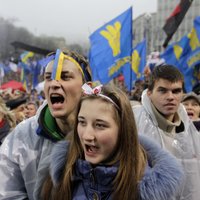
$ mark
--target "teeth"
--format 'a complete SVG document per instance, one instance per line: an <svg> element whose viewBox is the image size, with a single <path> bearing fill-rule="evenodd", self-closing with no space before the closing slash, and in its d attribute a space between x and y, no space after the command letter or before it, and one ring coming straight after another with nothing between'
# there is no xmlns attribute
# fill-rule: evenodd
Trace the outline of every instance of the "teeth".
<svg viewBox="0 0 200 200"><path fill-rule="evenodd" d="M51 97L60 97L61 95L56 94L52 94Z"/></svg>
<svg viewBox="0 0 200 200"><path fill-rule="evenodd" d="M88 146L86 147L89 152L93 152L97 151L98 148L95 146L90 146L86 145Z"/></svg>

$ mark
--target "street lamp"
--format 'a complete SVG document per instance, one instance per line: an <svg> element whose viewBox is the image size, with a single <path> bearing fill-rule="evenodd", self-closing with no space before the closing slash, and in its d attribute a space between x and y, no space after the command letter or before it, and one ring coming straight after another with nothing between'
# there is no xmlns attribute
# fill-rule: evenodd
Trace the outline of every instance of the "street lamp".
<svg viewBox="0 0 200 200"><path fill-rule="evenodd" d="M150 13L146 13L144 16L144 37L146 38L147 44L147 55L151 54L150 53L151 38L151 15Z"/></svg>

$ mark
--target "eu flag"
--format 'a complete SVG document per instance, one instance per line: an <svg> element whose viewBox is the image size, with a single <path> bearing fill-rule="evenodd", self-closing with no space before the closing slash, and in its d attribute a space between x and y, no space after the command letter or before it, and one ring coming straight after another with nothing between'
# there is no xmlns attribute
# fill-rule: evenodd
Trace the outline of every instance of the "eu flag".
<svg viewBox="0 0 200 200"><path fill-rule="evenodd" d="M99 80L103 84L107 83L122 72L126 74L125 82L128 89L130 89L130 74L131 60L130 58L132 46L132 8L130 8L124 12L120 15L115 18L98 29L92 34L90 36L90 45L89 60L92 72L93 81Z"/></svg>
<svg viewBox="0 0 200 200"><path fill-rule="evenodd" d="M140 79L144 78L142 76L146 63L146 40L145 38L142 42L138 43L134 49L133 48L132 55L132 81L135 81L136 79Z"/></svg>
<svg viewBox="0 0 200 200"><path fill-rule="evenodd" d="M183 73L185 81L185 88L187 92L190 92L195 84L200 81L199 76L196 72L196 67L199 66L200 62L200 16L197 16L194 21L194 25L191 31L188 35L182 37L180 41L176 42L169 46L161 56L161 57L165 59L166 64L171 64L177 66L182 73Z"/></svg>

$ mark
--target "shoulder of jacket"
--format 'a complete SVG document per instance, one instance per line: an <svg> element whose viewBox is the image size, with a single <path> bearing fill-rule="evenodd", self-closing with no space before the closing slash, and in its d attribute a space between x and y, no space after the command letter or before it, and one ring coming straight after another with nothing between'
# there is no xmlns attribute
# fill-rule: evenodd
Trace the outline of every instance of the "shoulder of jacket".
<svg viewBox="0 0 200 200"><path fill-rule="evenodd" d="M141 197L141 200L148 200L146 199L156 200L160 199L164 200L168 200L170 199L178 193L182 182L184 178L184 173L181 165L176 158L166 151L162 149L151 139L150 140L147 136L143 136L139 136L140 143L143 147L145 150L147 154L148 165L146 169L145 173L139 184L139 193Z"/></svg>
<svg viewBox="0 0 200 200"><path fill-rule="evenodd" d="M62 173L64 169L67 158L67 155L68 151L70 144L69 146L69 141L65 140L64 140L57 142L54 146L52 150L50 161L50 174L52 178L53 184L56 185L58 184L62 175Z"/></svg>

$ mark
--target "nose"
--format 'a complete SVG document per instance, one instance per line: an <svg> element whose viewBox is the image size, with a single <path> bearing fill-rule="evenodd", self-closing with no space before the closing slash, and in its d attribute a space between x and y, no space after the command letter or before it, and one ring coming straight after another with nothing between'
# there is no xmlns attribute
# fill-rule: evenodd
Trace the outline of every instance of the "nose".
<svg viewBox="0 0 200 200"><path fill-rule="evenodd" d="M174 99L174 95L172 91L168 91L168 94L167 99L171 100Z"/></svg>
<svg viewBox="0 0 200 200"><path fill-rule="evenodd" d="M190 104L188 104L187 107L187 109L191 109L189 110L193 109L193 106Z"/></svg>
<svg viewBox="0 0 200 200"><path fill-rule="evenodd" d="M93 141L95 138L94 131L91 125L87 125L83 131L83 139L86 141Z"/></svg>
<svg viewBox="0 0 200 200"><path fill-rule="evenodd" d="M61 86L60 82L57 80L52 80L51 83L51 88L54 89L60 88Z"/></svg>

